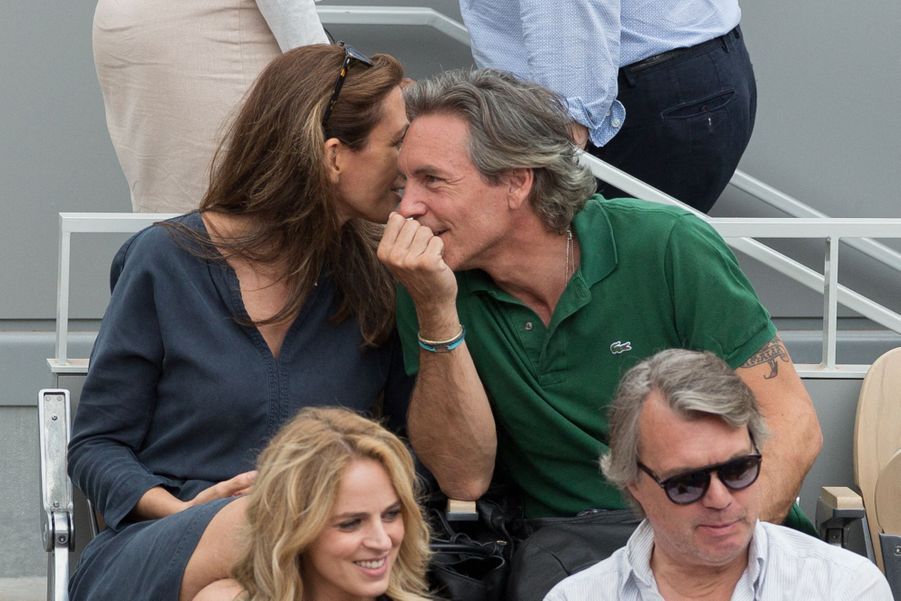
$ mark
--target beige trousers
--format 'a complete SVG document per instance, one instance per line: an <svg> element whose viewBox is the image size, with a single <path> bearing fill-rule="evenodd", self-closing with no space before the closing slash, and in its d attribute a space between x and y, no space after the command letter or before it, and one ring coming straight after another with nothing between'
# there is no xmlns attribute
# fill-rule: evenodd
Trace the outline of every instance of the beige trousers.
<svg viewBox="0 0 901 601"><path fill-rule="evenodd" d="M265 65L281 51L253 0L99 0L93 22L93 49L97 73L103 94L108 128L117 155L129 186L134 212L187 212L197 207L208 185L211 159L229 121L248 88Z"/></svg>

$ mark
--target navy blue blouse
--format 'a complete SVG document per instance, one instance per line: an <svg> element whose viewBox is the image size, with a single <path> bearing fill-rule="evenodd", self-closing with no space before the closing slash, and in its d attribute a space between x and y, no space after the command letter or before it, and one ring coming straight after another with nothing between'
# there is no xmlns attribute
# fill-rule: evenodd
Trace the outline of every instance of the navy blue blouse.
<svg viewBox="0 0 901 601"><path fill-rule="evenodd" d="M337 307L335 286L323 276L287 333L279 357L275 358L256 327L241 325L234 316L246 317L237 277L224 260L210 261L194 256L173 229L157 224L135 235L118 251L111 268L112 296L91 355L90 367L76 414L69 452L69 474L102 513L108 526L117 530L143 494L152 487L162 486L184 501L206 488L254 467L256 456L281 425L304 406L339 405L370 413L382 395L389 426L397 430L403 425L412 381L405 375L398 337L378 349L364 349L358 323L352 319L336 324L329 321ZM200 214L192 213L176 219L206 235Z"/></svg>

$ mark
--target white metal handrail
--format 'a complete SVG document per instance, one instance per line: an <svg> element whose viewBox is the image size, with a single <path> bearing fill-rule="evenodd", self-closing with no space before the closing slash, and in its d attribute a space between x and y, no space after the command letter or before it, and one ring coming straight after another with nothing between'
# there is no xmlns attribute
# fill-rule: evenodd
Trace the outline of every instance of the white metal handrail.
<svg viewBox="0 0 901 601"><path fill-rule="evenodd" d="M826 285L824 276L796 261L749 237L727 237L727 243L735 249L759 261L809 288L822 293ZM581 161L589 167L594 175L636 197L651 201L680 206L715 226L717 221L728 224L729 220L714 219L685 204L623 171L586 153L581 153ZM901 334L901 316L880 304L842 285L837 285L835 296L839 303L883 326ZM779 236L770 234L760 237L795 237L790 235L806 219L786 218L769 221L773 225L780 221L784 223ZM897 221L891 219L852 220L875 225ZM815 222L851 223L846 219L818 218ZM754 219L738 218L733 221L739 224L752 224ZM900 237L892 234L891 228L887 228L882 237ZM843 233L841 237L855 237ZM824 237L820 236L801 236L806 237Z"/></svg>
<svg viewBox="0 0 901 601"><path fill-rule="evenodd" d="M317 7L318 14L322 22L327 24L398 25L406 25L429 26L468 46L470 45L470 37L465 26L457 21L431 8L415 7L371 6L346 6L333 5Z"/></svg>
<svg viewBox="0 0 901 601"><path fill-rule="evenodd" d="M840 375L852 370L864 373L869 366L836 366L837 323L840 288L837 277L838 265L839 241L845 238L901 238L901 218L887 219L862 218L856 219L835 218L712 218L708 220L726 240L734 239L749 240L753 237L780 238L825 238L824 276L814 273L823 283L824 304L822 360L818 366L798 366L799 371L824 370ZM882 310L901 328L901 316L881 306Z"/></svg>
<svg viewBox="0 0 901 601"><path fill-rule="evenodd" d="M818 365L797 365L802 376L819 377L862 377L868 365L836 365L837 319L837 303L846 304L857 311L856 304L847 302L837 281L838 241L845 238L873 237L878 238L901 238L901 219L833 219L759 218L755 219L711 218L702 215L729 243L742 242L752 248L759 243L748 237L807 238L824 238L827 242L824 276L777 253L791 268L804 270L803 282L815 289L814 282L818 283L818 290L824 294L824 322L823 361ZM69 359L68 354L68 334L71 234L76 233L133 233L149 225L175 216L170 214L99 213L59 213L60 235L55 357L47 360L53 373L85 374L88 366L87 359ZM862 307L875 316L896 326L895 331L901 332L901 316L866 299L872 306ZM846 290L845 296L857 294ZM619 187L620 182L610 182Z"/></svg>
<svg viewBox="0 0 901 601"><path fill-rule="evenodd" d="M59 213L59 240L55 356L47 360L53 373L86 373L88 364L86 359L68 359L68 335L70 276L71 234L76 233L135 233L153 223L177 216L177 214L103 213Z"/></svg>
<svg viewBox="0 0 901 601"><path fill-rule="evenodd" d="M734 187L793 217L804 218L829 218L826 214L741 171L737 170L730 180L730 184ZM844 241L848 246L896 270L901 270L901 253L885 245L868 238L861 238Z"/></svg>

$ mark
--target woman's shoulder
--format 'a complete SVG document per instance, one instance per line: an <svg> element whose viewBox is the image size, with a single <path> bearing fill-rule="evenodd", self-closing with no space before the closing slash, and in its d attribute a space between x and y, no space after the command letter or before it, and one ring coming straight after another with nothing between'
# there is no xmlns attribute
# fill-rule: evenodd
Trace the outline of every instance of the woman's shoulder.
<svg viewBox="0 0 901 601"><path fill-rule="evenodd" d="M110 272L110 287L113 288L124 270L155 271L168 270L174 262L180 262L197 260L198 253L191 252L191 246L197 244L195 236L206 238L206 231L199 213L193 212L153 224L130 237L120 248L113 259Z"/></svg>

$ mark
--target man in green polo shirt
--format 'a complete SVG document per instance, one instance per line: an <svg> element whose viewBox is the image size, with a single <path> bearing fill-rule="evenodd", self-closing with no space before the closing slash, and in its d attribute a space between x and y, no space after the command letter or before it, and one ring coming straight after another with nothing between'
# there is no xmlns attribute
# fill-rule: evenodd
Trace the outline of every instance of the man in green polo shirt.
<svg viewBox="0 0 901 601"><path fill-rule="evenodd" d="M398 301L398 320L408 372L418 374L408 416L412 445L448 496L474 500L485 492L496 470L518 487L528 517L569 516L591 508L626 508L616 488L599 478L596 458L609 440L605 409L622 374L639 361L670 346L713 351L732 366L755 393L773 432L761 478L766 503L763 519L783 521L821 445L821 432L812 404L771 321L730 251L710 227L686 211L630 199L608 200L592 195L595 179L579 163L568 133L568 114L551 92L495 71L450 72L417 83L406 91L410 123L398 161L407 182L403 200L387 224L378 255L403 285Z"/></svg>

